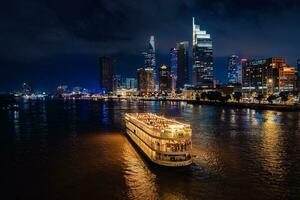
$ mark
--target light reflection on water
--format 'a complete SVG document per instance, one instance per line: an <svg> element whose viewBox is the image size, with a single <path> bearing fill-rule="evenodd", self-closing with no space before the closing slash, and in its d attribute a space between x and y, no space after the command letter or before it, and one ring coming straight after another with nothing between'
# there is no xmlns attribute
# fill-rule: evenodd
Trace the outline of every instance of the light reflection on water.
<svg viewBox="0 0 300 200"><path fill-rule="evenodd" d="M123 147L124 169L124 175L126 183L129 189L128 194L129 194L129 198L134 199L142 199L140 200L149 199L158 199L158 192L156 184L156 177L147 167L144 162L139 156L136 151L130 144L131 143L126 143Z"/></svg>
<svg viewBox="0 0 300 200"><path fill-rule="evenodd" d="M258 111L247 109L234 109L209 106L190 105L182 102L153 102L119 101L94 102L86 101L46 101L44 102L28 102L20 105L20 111L0 113L1 142L1 158L3 178L6 184L6 190L17 197L38 197L46 199L187 199L254 199L258 196L262 199L288 198L294 199L300 195L300 120L300 113L295 112L287 113L271 111ZM124 135L124 129L123 116L125 112L144 112L142 111L154 112L183 121L189 122L193 130L193 153L196 157L191 167L175 170L164 169L152 165L140 154ZM15 187L20 189L15 192Z"/></svg>

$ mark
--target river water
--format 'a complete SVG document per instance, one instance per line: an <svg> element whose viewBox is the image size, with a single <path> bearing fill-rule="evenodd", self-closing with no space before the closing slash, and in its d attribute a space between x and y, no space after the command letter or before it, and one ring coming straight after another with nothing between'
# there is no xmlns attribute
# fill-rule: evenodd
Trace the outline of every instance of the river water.
<svg viewBox="0 0 300 200"><path fill-rule="evenodd" d="M42 101L20 102L20 111L0 111L0 156L1 186L3 199L119 199L228 199L300 199L300 112L257 111L248 109L236 109L211 106L190 105L182 102L148 102L126 101L56 101ZM125 112L145 112L158 113L185 122L189 122L193 130L193 144L194 164L186 168L174 169L162 168L152 164L140 154L124 134L124 127L123 116Z"/></svg>

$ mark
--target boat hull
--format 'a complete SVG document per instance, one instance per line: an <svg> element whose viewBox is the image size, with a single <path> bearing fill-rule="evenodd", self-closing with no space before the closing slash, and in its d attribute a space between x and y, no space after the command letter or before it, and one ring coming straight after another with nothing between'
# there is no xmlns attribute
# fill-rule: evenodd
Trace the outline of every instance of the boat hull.
<svg viewBox="0 0 300 200"><path fill-rule="evenodd" d="M144 155L152 162L156 164L161 166L172 167L183 167L192 164L192 158L182 161L168 161L164 160L156 159L157 155L156 157L157 152L155 151L149 146L140 138L134 133L135 132L127 127L126 128L126 132L129 137L135 144L139 149L139 150L143 152ZM182 155L185 155L183 152ZM179 154L177 153L176 153L177 155Z"/></svg>

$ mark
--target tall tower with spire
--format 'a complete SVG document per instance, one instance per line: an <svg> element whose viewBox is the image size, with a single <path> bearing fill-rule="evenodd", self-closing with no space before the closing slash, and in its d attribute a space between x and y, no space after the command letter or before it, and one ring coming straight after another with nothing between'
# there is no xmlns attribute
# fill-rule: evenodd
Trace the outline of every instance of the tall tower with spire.
<svg viewBox="0 0 300 200"><path fill-rule="evenodd" d="M151 37L150 35L150 38L146 52L143 52L144 57L144 61L145 67L150 67L155 68L156 66L155 48L155 42L153 34Z"/></svg>
<svg viewBox="0 0 300 200"><path fill-rule="evenodd" d="M192 76L192 82L194 86L199 87L213 87L214 77L213 73L214 69L213 64L213 48L211 36L205 30L201 30L199 25L197 25L196 26L194 16L193 19L193 31L192 40L193 50L192 63L193 67Z"/></svg>
<svg viewBox="0 0 300 200"><path fill-rule="evenodd" d="M146 52L143 52L144 58L144 62L145 68L153 68L154 72L154 80L156 88L158 88L158 79L157 74L156 59L155 40L153 35L151 35L150 38Z"/></svg>

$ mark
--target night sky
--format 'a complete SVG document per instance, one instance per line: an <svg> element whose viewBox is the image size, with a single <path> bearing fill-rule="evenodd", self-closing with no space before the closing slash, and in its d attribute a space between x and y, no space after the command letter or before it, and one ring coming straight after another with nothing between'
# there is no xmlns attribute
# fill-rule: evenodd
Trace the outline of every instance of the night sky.
<svg viewBox="0 0 300 200"><path fill-rule="evenodd" d="M117 73L125 76L136 77L136 68L143 65L143 57L141 53L146 48L150 35L155 35L157 52L157 64L169 64L169 49L178 42L187 40L191 42L192 28L192 16L196 17L197 24L210 33L213 39L216 77L222 81L226 81L226 57L231 54L237 54L244 57L253 58L261 58L273 56L286 56L290 65L296 65L296 59L300 57L300 2L296 0L253 0L249 1L235 0L222 0L218 1L206 0L154 0L150 1L132 0L74 0L70 1L62 0L13 0L0 2L0 91L7 91L20 88L22 82L29 82L34 89L41 91L46 90L50 91L60 84L67 84L72 87L80 86L95 90L98 85L98 69L97 58L102 55L112 55L116 61L115 65Z"/></svg>

